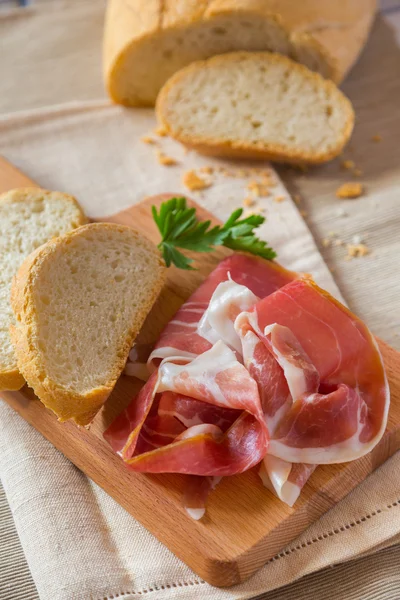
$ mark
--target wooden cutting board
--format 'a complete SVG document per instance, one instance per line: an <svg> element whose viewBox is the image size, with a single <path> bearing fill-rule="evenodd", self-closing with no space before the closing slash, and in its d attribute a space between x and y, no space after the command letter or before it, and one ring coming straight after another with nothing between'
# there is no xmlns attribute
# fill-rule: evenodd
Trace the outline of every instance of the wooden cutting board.
<svg viewBox="0 0 400 600"><path fill-rule="evenodd" d="M3 398L26 420L38 430L81 470L101 487L201 577L215 586L228 586L244 581L273 556L346 495L375 469L400 448L400 353L379 341L389 378L392 398L387 431L379 445L368 455L349 464L319 466L304 488L299 499L293 508L286 506L262 486L255 470L237 476L225 478L209 498L206 515L200 522L193 521L182 507L183 477L178 475L146 475L129 472L103 439L102 433L112 420L130 401L142 384L135 379L122 375L103 409L97 416L89 430L79 429L71 423L58 423L54 415L41 404L27 386L18 392L2 393ZM197 259L198 272L186 272L170 268L166 285L144 326L139 339L140 343L153 343L163 327L183 302L228 251L221 250ZM135 227L155 241L159 238L151 217L149 200L103 220ZM34 185L29 179L0 157L0 192L19 186ZM199 208L202 217L211 216Z"/></svg>

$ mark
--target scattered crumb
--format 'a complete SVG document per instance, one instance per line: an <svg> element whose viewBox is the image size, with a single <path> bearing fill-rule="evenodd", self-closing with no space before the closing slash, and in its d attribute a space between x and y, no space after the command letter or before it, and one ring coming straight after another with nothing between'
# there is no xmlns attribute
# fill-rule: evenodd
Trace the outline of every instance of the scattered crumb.
<svg viewBox="0 0 400 600"><path fill-rule="evenodd" d="M363 171L361 169L357 168L355 168L352 172L353 176L358 177L362 176L363 175Z"/></svg>
<svg viewBox="0 0 400 600"><path fill-rule="evenodd" d="M210 166L204 166L199 169L200 172L207 174L213 174L214 172L214 168Z"/></svg>
<svg viewBox="0 0 400 600"><path fill-rule="evenodd" d="M305 210L301 210L299 211L301 216L304 218L306 218L308 216L308 212Z"/></svg>
<svg viewBox="0 0 400 600"><path fill-rule="evenodd" d="M223 175L228 177L239 178L259 177L265 185L274 185L274 180L271 171L265 169L257 168L239 168L231 170L224 167L216 167L215 169Z"/></svg>
<svg viewBox="0 0 400 600"><path fill-rule="evenodd" d="M156 152L157 159L160 164L166 166L173 166L177 164L177 161L173 158L164 154L163 152L157 149Z"/></svg>
<svg viewBox="0 0 400 600"><path fill-rule="evenodd" d="M348 216L348 212L343 208L341 208L336 212L336 216L339 217L346 217Z"/></svg>
<svg viewBox="0 0 400 600"><path fill-rule="evenodd" d="M322 246L326 248L331 246L331 244L332 240L328 238L324 238L323 240L322 238Z"/></svg>
<svg viewBox="0 0 400 600"><path fill-rule="evenodd" d="M382 141L382 139L381 135L377 134L376 134L372 136L371 140L374 142L378 143Z"/></svg>
<svg viewBox="0 0 400 600"><path fill-rule="evenodd" d="M143 143L153 145L157 143L155 139L148 135L144 135L146 136L142 136L141 140Z"/></svg>
<svg viewBox="0 0 400 600"><path fill-rule="evenodd" d="M352 238L351 242L353 243L351 244L357 245L362 244L364 241L361 235L359 234L355 234Z"/></svg>
<svg viewBox="0 0 400 600"><path fill-rule="evenodd" d="M346 159L348 160L342 160L341 163L340 162L342 168L346 170L350 170L355 168L355 164L353 160Z"/></svg>
<svg viewBox="0 0 400 600"><path fill-rule="evenodd" d="M266 172L261 172L259 175L262 183L267 186L273 187L276 183L270 173Z"/></svg>
<svg viewBox="0 0 400 600"><path fill-rule="evenodd" d="M154 129L154 134L160 137L165 137L168 135L168 131L166 127L163 125L159 125L158 127Z"/></svg>
<svg viewBox="0 0 400 600"><path fill-rule="evenodd" d="M344 241L342 239L338 238L333 241L334 246L342 246L344 245Z"/></svg>
<svg viewBox="0 0 400 600"><path fill-rule="evenodd" d="M285 200L285 196L283 195L278 195L273 198L273 200L274 202L279 203L283 202Z"/></svg>
<svg viewBox="0 0 400 600"><path fill-rule="evenodd" d="M251 216L258 215L261 213L267 212L265 211L267 210L263 207L258 205L254 207L249 210L245 210L243 214L243 218L244 216L245 218Z"/></svg>
<svg viewBox="0 0 400 600"><path fill-rule="evenodd" d="M205 189L210 187L211 183L198 176L194 170L190 170L185 172L182 178L183 183L189 190L193 191L197 191Z"/></svg>
<svg viewBox="0 0 400 600"><path fill-rule="evenodd" d="M221 175L224 177L235 177L235 175L233 171L230 171L230 170L223 167L217 167L216 169L220 175Z"/></svg>
<svg viewBox="0 0 400 600"><path fill-rule="evenodd" d="M335 267L329 267L329 269L331 273L335 273L336 270Z"/></svg>
<svg viewBox="0 0 400 600"><path fill-rule="evenodd" d="M247 185L247 189L251 192L257 197L264 197L269 195L270 193L268 187L265 185L253 180L254 181L250 181Z"/></svg>
<svg viewBox="0 0 400 600"><path fill-rule="evenodd" d="M363 193L364 189L362 184L357 182L349 182L340 186L336 191L336 197L343 199L354 199L360 197Z"/></svg>
<svg viewBox="0 0 400 600"><path fill-rule="evenodd" d="M369 249L365 244L361 243L359 244L347 244L346 246L347 250L347 254L344 258L346 259L344 260L351 260L352 258L361 257L366 255L370 253Z"/></svg>
<svg viewBox="0 0 400 600"><path fill-rule="evenodd" d="M248 171L243 169L236 169L234 170L228 169L224 167L217 167L216 169L219 173L225 177L238 178L244 178L248 176Z"/></svg>
<svg viewBox="0 0 400 600"><path fill-rule="evenodd" d="M294 194L293 197L294 202L298 205L300 205L302 201L302 199L300 195L298 194Z"/></svg>
<svg viewBox="0 0 400 600"><path fill-rule="evenodd" d="M337 233L333 231L329 231L331 232L328 232L328 237L332 238L337 237Z"/></svg>
<svg viewBox="0 0 400 600"><path fill-rule="evenodd" d="M253 206L255 204L255 200L254 199L250 197L246 197L245 199L244 197L243 204L246 208L247 207Z"/></svg>

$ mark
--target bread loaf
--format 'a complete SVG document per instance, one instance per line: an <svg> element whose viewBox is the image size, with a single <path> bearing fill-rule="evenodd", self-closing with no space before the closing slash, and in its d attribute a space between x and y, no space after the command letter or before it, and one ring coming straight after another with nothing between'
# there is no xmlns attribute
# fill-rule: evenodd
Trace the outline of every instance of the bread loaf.
<svg viewBox="0 0 400 600"><path fill-rule="evenodd" d="M317 164L328 160L339 154L350 136L354 121L354 114L351 104L334 83L305 67L279 54L235 52L218 56L191 64L175 74L162 89L157 101L157 116L169 135L188 146L206 154L265 159L295 163Z"/></svg>
<svg viewBox="0 0 400 600"><path fill-rule="evenodd" d="M87 222L86 217L75 199L63 193L48 191L38 188L20 188L0 195L0 391L21 389L25 382L23 377L18 370L16 357L11 342L9 330L13 317L10 301L10 292L12 280L27 255L53 237L67 232Z"/></svg>
<svg viewBox="0 0 400 600"><path fill-rule="evenodd" d="M164 282L165 268L157 248L149 241L131 228L113 224L98 223L85 226L49 242L30 255L22 265L13 283L11 302L16 321L11 333L20 371L41 401L57 415L61 422L72 418L79 426L88 424L108 397L124 367L131 347Z"/></svg>
<svg viewBox="0 0 400 600"><path fill-rule="evenodd" d="M175 72L194 61L237 50L278 52L289 56L336 82L340 82L358 57L370 30L376 8L376 0L208 0L109 0L106 16L104 39L104 68L106 84L111 97L115 102L127 105L153 105L160 89Z"/></svg>

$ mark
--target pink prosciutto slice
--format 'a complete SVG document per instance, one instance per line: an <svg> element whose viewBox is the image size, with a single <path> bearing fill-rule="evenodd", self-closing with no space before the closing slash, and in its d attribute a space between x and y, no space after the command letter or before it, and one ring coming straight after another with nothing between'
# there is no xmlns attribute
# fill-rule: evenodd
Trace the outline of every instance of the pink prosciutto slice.
<svg viewBox="0 0 400 600"><path fill-rule="evenodd" d="M208 497L211 491L214 490L221 480L222 478L217 476L213 477L209 476L205 477L195 476L187 476L187 479L184 492L183 504L187 512L193 519L198 520L202 518L206 511L206 505Z"/></svg>
<svg viewBox="0 0 400 600"><path fill-rule="evenodd" d="M232 325L239 312L250 309L259 298L274 291L296 278L297 274L286 270L276 264L245 255L233 255L223 261L218 266L179 311L165 329L149 359L149 366L153 369L164 359L186 362L209 349L216 340L221 339L231 346L232 337L239 339ZM221 407L174 392L155 393L155 381L154 376L130 407L114 422L105 435L113 447L126 461L133 456L150 452L169 444L187 430L186 439L194 438L194 433L205 435L217 437L219 428L225 436L222 445L226 447L238 436L248 420L248 416L240 418L241 410ZM214 488L220 478L191 476L185 494L185 505L192 516L203 514L207 492ZM206 429L193 428L195 425L216 426ZM137 375L135 364L131 362L132 374ZM214 327L222 329L216 333L224 334L216 337ZM212 311L208 311L213 293ZM241 465L236 465L233 469L237 472ZM199 444L197 439L190 444ZM233 286L234 294L229 295ZM241 286L236 281L246 284ZM237 419L236 425L231 429Z"/></svg>
<svg viewBox="0 0 400 600"><path fill-rule="evenodd" d="M261 406L257 385L244 366L238 361L234 352L219 340L212 348L185 365L164 361L142 389L135 401L117 418L104 435L115 451L119 453L131 470L156 473L171 472L210 476L225 476L243 472L258 463L264 457L268 447L268 432ZM137 449L144 428L148 443L147 424L153 425L155 415L152 408L158 400L157 418L175 419L170 410L159 411L160 405L170 404L170 400L164 401L157 396L166 392L186 397L186 404L193 398L199 423L192 424L181 433L171 432L172 440L164 444L162 438L168 440L168 427L160 432L150 431L157 438L153 449L138 453ZM198 401L216 407L219 424L212 422L204 423L199 416ZM235 411L238 417L229 425L228 411ZM229 428L224 432L221 428L221 417ZM183 412L188 411L185 405Z"/></svg>
<svg viewBox="0 0 400 600"><path fill-rule="evenodd" d="M302 489L318 465L312 465L300 463L289 463L267 453L263 460L259 471L259 475L264 485L277 496L281 500L292 507L300 495Z"/></svg>
<svg viewBox="0 0 400 600"><path fill-rule="evenodd" d="M155 473L176 472L190 475L184 501L188 512L195 518L201 518L208 493L218 483L219 477L242 472L259 463L261 480L282 500L292 506L317 464L352 460L370 451L379 440L385 428L389 403L388 387L380 355L373 338L363 323L316 285L271 263L240 255L233 255L221 263L176 315L163 332L149 362L154 372L138 396L104 434L131 470Z"/></svg>
<svg viewBox="0 0 400 600"><path fill-rule="evenodd" d="M386 427L389 404L389 389L379 350L367 327L355 316L327 293L309 281L299 280L290 283L270 296L258 302L250 312L240 314L234 325L242 339L246 366L264 390L266 377L275 381L274 385L262 400L271 437L268 453L289 463L325 464L350 461L365 455L379 442ZM266 352L273 358L274 366L266 361ZM271 401L271 411L267 408Z"/></svg>
<svg viewBox="0 0 400 600"><path fill-rule="evenodd" d="M192 359L210 348L215 341L210 341L208 337L204 337L204 331L198 331L199 323L208 307L212 296L219 284L230 279L244 286L252 293L259 298L263 298L296 278L298 274L287 270L275 263L250 256L239 254L233 254L222 261L184 304L165 328L149 358L149 365L153 370L163 359L177 356Z"/></svg>

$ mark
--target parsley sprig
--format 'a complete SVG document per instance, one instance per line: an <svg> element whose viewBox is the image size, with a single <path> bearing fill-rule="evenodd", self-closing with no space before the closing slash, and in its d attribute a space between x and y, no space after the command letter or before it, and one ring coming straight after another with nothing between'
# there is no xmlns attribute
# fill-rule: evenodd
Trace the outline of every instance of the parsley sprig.
<svg viewBox="0 0 400 600"><path fill-rule="evenodd" d="M178 250L178 248L196 252L211 252L215 246L225 246L236 251L244 251L271 260L277 255L267 242L260 240L253 231L264 222L265 218L260 215L251 215L241 220L243 209L236 209L223 225L212 226L210 220L201 222L197 218L195 208L188 208L186 198L173 198L162 203L158 212L156 207L152 205L152 212L154 220L161 234L162 239L158 246L168 267L172 264L182 269L193 270L191 264L193 260Z"/></svg>

